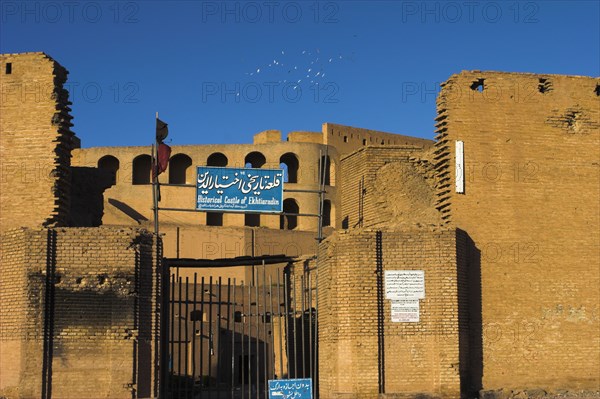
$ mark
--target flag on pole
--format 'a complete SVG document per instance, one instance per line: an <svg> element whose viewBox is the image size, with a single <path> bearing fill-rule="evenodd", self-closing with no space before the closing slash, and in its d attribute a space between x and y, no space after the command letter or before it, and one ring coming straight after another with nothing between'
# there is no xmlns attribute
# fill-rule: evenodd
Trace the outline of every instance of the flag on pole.
<svg viewBox="0 0 600 399"><path fill-rule="evenodd" d="M171 153L171 147L163 143L159 143L157 150L157 159L154 166L153 171L153 179L154 179L163 172L167 169Z"/></svg>
<svg viewBox="0 0 600 399"><path fill-rule="evenodd" d="M156 141L157 143L161 143L165 140L168 135L168 124L164 122L157 118L156 119Z"/></svg>

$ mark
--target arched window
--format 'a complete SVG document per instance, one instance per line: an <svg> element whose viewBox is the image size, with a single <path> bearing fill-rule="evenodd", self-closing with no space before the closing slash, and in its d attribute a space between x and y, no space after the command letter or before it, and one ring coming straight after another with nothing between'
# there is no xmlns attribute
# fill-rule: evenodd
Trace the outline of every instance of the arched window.
<svg viewBox="0 0 600 399"><path fill-rule="evenodd" d="M260 225L260 214L245 214L245 226L254 227L259 227Z"/></svg>
<svg viewBox="0 0 600 399"><path fill-rule="evenodd" d="M322 174L322 166L324 163L325 171L325 185L329 185L333 186L335 183L335 168L332 164L330 159L329 156L322 156L319 165L319 173ZM319 181L320 179L322 177L319 177Z"/></svg>
<svg viewBox="0 0 600 399"><path fill-rule="evenodd" d="M266 163L266 159L264 155L262 153L258 152L252 152L248 154L247 154L245 158L244 163L246 168L260 168Z"/></svg>
<svg viewBox="0 0 600 399"><path fill-rule="evenodd" d="M289 215L281 214L280 217L280 229L287 230L292 230L296 228L298 224L298 217L295 215ZM283 201L283 213L290 213L295 214L299 213L299 208L298 204L295 200L290 198Z"/></svg>
<svg viewBox="0 0 600 399"><path fill-rule="evenodd" d="M150 184L151 178L151 168L152 160L150 155L143 154L145 155L140 155L134 158L132 166L132 184L136 185L145 184Z"/></svg>
<svg viewBox="0 0 600 399"><path fill-rule="evenodd" d="M280 166L284 171L284 182L293 183L297 183L298 181L299 162L297 156L293 153L286 153L280 157Z"/></svg>
<svg viewBox="0 0 600 399"><path fill-rule="evenodd" d="M229 163L227 158L223 153L217 152L210 155L207 159L207 166L225 167ZM206 225L211 226L223 226L223 212L208 212L206 215Z"/></svg>
<svg viewBox="0 0 600 399"><path fill-rule="evenodd" d="M322 227L331 226L331 201L329 200L324 200L323 204L322 217Z"/></svg>
<svg viewBox="0 0 600 399"><path fill-rule="evenodd" d="M192 159L188 155L184 154L178 154L170 158L169 165L169 183L174 184L181 184L192 183Z"/></svg>
<svg viewBox="0 0 600 399"><path fill-rule="evenodd" d="M114 185L117 183L119 166L120 166L119 160L115 157L111 155L106 155L98 160L98 165L97 163L98 168L108 171L112 173L112 184Z"/></svg>
<svg viewBox="0 0 600 399"><path fill-rule="evenodd" d="M207 159L207 166L225 167L228 163L228 161L227 157L223 154L219 152L210 155Z"/></svg>

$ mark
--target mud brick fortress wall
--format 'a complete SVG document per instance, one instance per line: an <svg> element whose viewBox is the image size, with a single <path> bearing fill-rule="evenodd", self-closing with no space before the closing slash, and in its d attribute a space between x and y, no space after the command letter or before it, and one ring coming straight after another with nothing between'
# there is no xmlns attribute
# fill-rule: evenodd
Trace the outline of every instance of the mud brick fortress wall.
<svg viewBox="0 0 600 399"><path fill-rule="evenodd" d="M72 225L94 226L99 224L97 203L107 185L105 173L95 168L78 168L70 166L71 150L80 144L70 129L68 93L62 88L68 72L44 53L4 54L0 58L0 86L2 95L0 119L1 208L0 227L0 396L11 398L51 397L58 398L104 397L115 398L152 397L157 394L159 283L156 244L152 235L139 228L84 228L62 227ZM79 185L74 190L71 186L72 180Z"/></svg>
<svg viewBox="0 0 600 399"><path fill-rule="evenodd" d="M113 398L132 398L132 390L136 390L138 397L150 397L156 383L156 357L158 326L155 312L158 283L153 272L153 255L156 251L151 234L135 229L77 228L36 229L22 228L8 231L2 239L2 272L0 276L0 349L0 395L25 398L38 397L49 392L56 398L106 397Z"/></svg>
<svg viewBox="0 0 600 399"><path fill-rule="evenodd" d="M477 391L513 394L531 389L597 391L600 383L600 357L591 354L600 353L599 284L599 140L598 81L593 78L485 72L465 72L453 76L444 84L438 103L437 134L435 147L383 147L367 146L340 158L341 225L348 232L336 232L321 245L320 265L320 356L338 360L322 363L320 387L324 398L347 397L357 394L372 397L378 393L401 396L422 393L452 397ZM407 245L427 245L428 239L422 232L449 229L457 232L455 273L446 275L458 290L455 297L458 315L455 321L459 381L452 385L443 367L435 368L424 359L418 384L379 365L366 353L375 353L377 299L372 293L376 262L373 239L376 229L383 229L383 237L396 235L392 251L382 251L385 265L391 255L390 268L428 268L427 250L415 250L419 257L406 256L405 267L393 255ZM456 169L456 140L464 141L464 174ZM401 340L392 348L416 351L410 342ZM456 179L464 176L465 194L455 192ZM425 352L436 358L439 348L428 346ZM454 366L454 358L441 356ZM426 270L426 290L429 295L428 274ZM402 328L411 328L411 324L399 323ZM385 363L391 349L386 346ZM347 316L347 322L335 318ZM441 267L434 272L444 275Z"/></svg>
<svg viewBox="0 0 600 399"><path fill-rule="evenodd" d="M466 302L464 298L466 285L464 250L466 243L461 233L454 230L409 229L402 231L383 229L357 229L332 236L321 246L319 270L319 358L328 360L320 362L320 390L322 398L376 398L381 393L394 397L413 397L418 394L442 397L460 397L461 366L467 362L466 325L463 321L466 317ZM416 323L396 323L391 321L391 301L384 298L383 273L387 270L425 270L425 298L420 301L420 321Z"/></svg>
<svg viewBox="0 0 600 399"><path fill-rule="evenodd" d="M67 91L63 88L68 72L54 60L42 53L0 54L0 87L1 91L0 114L0 232L11 226L62 226L66 225L70 204L70 150L77 145L77 141L70 129L72 125Z"/></svg>
<svg viewBox="0 0 600 399"><path fill-rule="evenodd" d="M467 232L480 252L483 354L483 389L523 389L529 387L598 390L600 385L600 255L599 204L600 192L600 92L598 79L585 77L485 72L473 71L454 75L445 83L438 100L436 163L439 179L436 191L438 207L447 223ZM455 193L455 140L464 141L465 194Z"/></svg>

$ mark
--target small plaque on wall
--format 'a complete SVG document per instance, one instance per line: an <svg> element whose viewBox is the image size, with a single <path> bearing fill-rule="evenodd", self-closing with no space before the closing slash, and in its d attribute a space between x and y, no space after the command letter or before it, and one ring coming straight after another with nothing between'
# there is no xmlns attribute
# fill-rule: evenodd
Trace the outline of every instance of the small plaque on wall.
<svg viewBox="0 0 600 399"><path fill-rule="evenodd" d="M414 300L391 300L391 322L419 322L420 313L419 300L418 299Z"/></svg>
<svg viewBox="0 0 600 399"><path fill-rule="evenodd" d="M385 298L391 300L398 300L421 299L425 298L425 287L424 270L389 270L385 272Z"/></svg>

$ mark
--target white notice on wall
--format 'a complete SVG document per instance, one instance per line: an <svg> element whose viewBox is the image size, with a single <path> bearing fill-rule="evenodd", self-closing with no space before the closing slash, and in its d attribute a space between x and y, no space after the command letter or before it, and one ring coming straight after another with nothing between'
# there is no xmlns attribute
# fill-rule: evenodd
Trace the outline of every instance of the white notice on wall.
<svg viewBox="0 0 600 399"><path fill-rule="evenodd" d="M395 300L391 301L391 322L419 322L420 311L419 304L419 300L417 299L415 300Z"/></svg>
<svg viewBox="0 0 600 399"><path fill-rule="evenodd" d="M395 300L421 299L425 298L425 289L424 270L390 270L385 272L385 289L386 299Z"/></svg>

